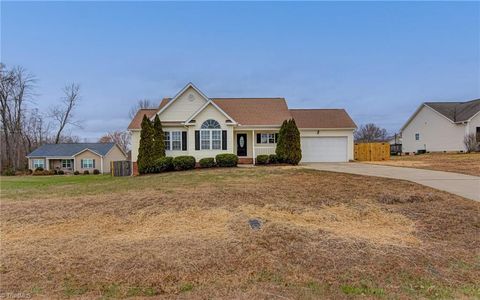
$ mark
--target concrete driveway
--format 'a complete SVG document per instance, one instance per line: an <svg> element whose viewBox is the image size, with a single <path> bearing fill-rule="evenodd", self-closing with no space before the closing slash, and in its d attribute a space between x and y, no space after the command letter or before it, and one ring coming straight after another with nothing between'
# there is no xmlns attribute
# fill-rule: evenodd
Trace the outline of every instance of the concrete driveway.
<svg viewBox="0 0 480 300"><path fill-rule="evenodd" d="M303 166L319 170L328 171L348 173L362 175L383 177L406 180L414 182L440 190L445 191L473 200L480 201L480 177L455 173L420 169L386 166L357 163L304 163Z"/></svg>

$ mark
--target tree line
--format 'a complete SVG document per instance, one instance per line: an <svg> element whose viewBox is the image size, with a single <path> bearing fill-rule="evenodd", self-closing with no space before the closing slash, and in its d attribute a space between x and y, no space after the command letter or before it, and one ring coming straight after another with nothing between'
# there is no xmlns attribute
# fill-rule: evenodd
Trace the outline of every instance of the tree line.
<svg viewBox="0 0 480 300"><path fill-rule="evenodd" d="M74 118L74 112L80 101L80 87L77 83L66 84L62 91L63 95L57 104L50 106L47 112L41 112L35 102L35 85L37 81L35 77L20 66L9 68L4 64L0 63L0 151L1 155L0 164L0 170L10 169L19 170L27 168L26 155L39 146L46 143L79 142L79 137L71 135L67 130L70 126L81 126Z"/></svg>

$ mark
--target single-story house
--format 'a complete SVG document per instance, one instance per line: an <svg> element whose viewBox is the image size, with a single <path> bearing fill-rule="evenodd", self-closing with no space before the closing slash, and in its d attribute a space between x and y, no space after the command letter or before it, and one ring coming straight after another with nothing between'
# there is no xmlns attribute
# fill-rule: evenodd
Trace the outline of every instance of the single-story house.
<svg viewBox="0 0 480 300"><path fill-rule="evenodd" d="M465 136L474 133L478 142L480 142L480 99L463 102L428 102L422 103L401 129L403 152L408 154L420 152L466 151L464 140Z"/></svg>
<svg viewBox="0 0 480 300"><path fill-rule="evenodd" d="M127 160L127 156L117 144L113 143L70 143L66 144L46 144L41 146L27 155L29 168L33 170L39 167L49 170L62 170L67 173L72 173L76 171L82 172L86 170L92 172L96 169L103 173L110 173L110 161L122 161Z"/></svg>
<svg viewBox="0 0 480 300"><path fill-rule="evenodd" d="M233 153L238 155L240 163L252 163L257 156L263 154L274 154L278 132L284 120L294 118L300 131L302 152L302 162L346 162L354 159L353 140L353 135L356 125L344 109L289 109L284 98L209 98L193 84L189 83L172 98L164 98L158 108L139 110L128 127L132 138L132 158L134 173L138 154L142 119L144 114L152 120L158 113L165 133L166 156L192 155L198 160L205 157L213 157L221 153Z"/></svg>

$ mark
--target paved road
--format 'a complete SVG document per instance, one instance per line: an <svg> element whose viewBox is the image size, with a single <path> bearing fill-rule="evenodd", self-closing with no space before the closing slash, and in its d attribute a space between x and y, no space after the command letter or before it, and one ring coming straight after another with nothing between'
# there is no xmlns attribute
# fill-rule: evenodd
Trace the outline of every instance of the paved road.
<svg viewBox="0 0 480 300"><path fill-rule="evenodd" d="M356 163L304 163L305 167L321 170L348 173L362 175L383 177L407 180L437 189L449 192L473 200L480 201L480 177L455 173L420 169L387 166Z"/></svg>

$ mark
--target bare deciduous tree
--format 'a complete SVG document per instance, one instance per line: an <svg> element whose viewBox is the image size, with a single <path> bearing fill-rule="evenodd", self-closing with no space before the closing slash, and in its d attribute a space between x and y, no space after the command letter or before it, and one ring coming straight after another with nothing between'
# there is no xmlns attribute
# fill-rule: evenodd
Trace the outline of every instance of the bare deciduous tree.
<svg viewBox="0 0 480 300"><path fill-rule="evenodd" d="M467 151L467 152L471 152L480 151L480 144L477 140L476 134L474 133L470 133L464 137L464 145Z"/></svg>
<svg viewBox="0 0 480 300"><path fill-rule="evenodd" d="M387 130L383 128L381 128L376 125L372 123L362 125L355 131L354 136L356 142L362 142L366 143L371 142L384 142L389 140L389 136Z"/></svg>
<svg viewBox="0 0 480 300"><path fill-rule="evenodd" d="M35 78L24 69L18 66L8 70L5 65L0 63L0 113L2 132L2 138L4 145L1 147L2 151L2 168L7 167L17 169L24 160L23 128L26 109L26 102L29 101L32 94ZM3 163L7 164L4 167Z"/></svg>
<svg viewBox="0 0 480 300"><path fill-rule="evenodd" d="M117 144L125 153L127 153L130 147L130 136L129 132L125 131L114 131L108 133L100 138L99 141L101 143L108 143L113 142Z"/></svg>
<svg viewBox="0 0 480 300"><path fill-rule="evenodd" d="M71 125L79 127L80 125L74 120L74 116L73 112L75 108L78 104L80 98L79 96L80 88L78 84L72 83L72 84L65 86L63 91L65 95L63 99L61 104L51 108L50 115L54 120L57 124L58 128L55 137L55 142L57 145L60 141L61 136L63 131L67 125Z"/></svg>
<svg viewBox="0 0 480 300"><path fill-rule="evenodd" d="M143 100L139 100L134 106L132 106L129 112L129 115L130 119L133 119L139 109L155 108L155 105L151 100L147 99L141 99Z"/></svg>

